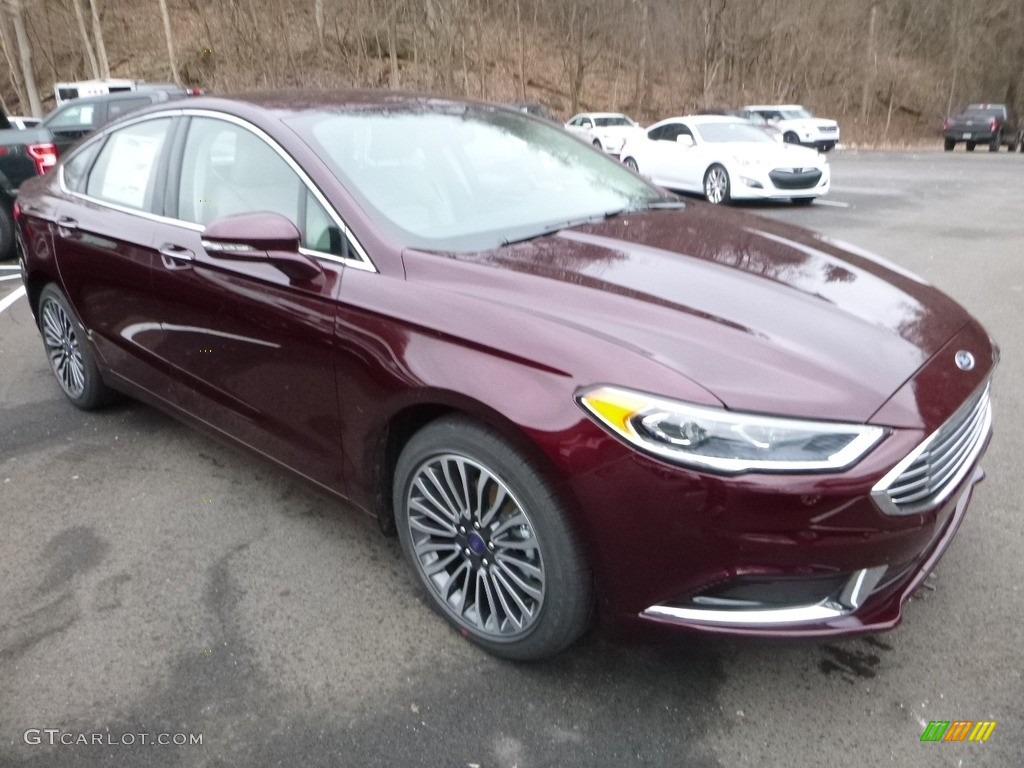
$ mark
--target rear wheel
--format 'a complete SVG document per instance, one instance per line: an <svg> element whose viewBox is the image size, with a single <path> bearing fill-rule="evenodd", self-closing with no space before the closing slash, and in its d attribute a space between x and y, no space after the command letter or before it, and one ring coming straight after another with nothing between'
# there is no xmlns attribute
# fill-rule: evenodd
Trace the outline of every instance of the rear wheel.
<svg viewBox="0 0 1024 768"><path fill-rule="evenodd" d="M944 141L944 150L948 152L954 150L956 144L956 140L947 138Z"/></svg>
<svg viewBox="0 0 1024 768"><path fill-rule="evenodd" d="M77 319L65 297L55 285L49 284L41 292L39 301L38 320L45 348L52 370L67 398L77 407L83 410L90 410L100 407L111 400L113 393L104 383L91 352L85 331Z"/></svg>
<svg viewBox="0 0 1024 768"><path fill-rule="evenodd" d="M706 199L713 204L722 204L730 202L730 179L727 171L721 164L715 164L708 169L705 175L703 186Z"/></svg>
<svg viewBox="0 0 1024 768"><path fill-rule="evenodd" d="M991 140L989 146L989 152L996 152L999 150L1002 143L1002 134L1000 130Z"/></svg>
<svg viewBox="0 0 1024 768"><path fill-rule="evenodd" d="M10 213L7 209L5 203L0 202L0 261L5 261L14 257L14 222Z"/></svg>
<svg viewBox="0 0 1024 768"><path fill-rule="evenodd" d="M538 659L553 655L579 638L589 623L591 607L591 576L560 499L534 465L494 431L464 417L449 417L431 423L410 439L396 465L393 492L396 523L403 550L434 607L464 636L497 656L520 660Z"/></svg>

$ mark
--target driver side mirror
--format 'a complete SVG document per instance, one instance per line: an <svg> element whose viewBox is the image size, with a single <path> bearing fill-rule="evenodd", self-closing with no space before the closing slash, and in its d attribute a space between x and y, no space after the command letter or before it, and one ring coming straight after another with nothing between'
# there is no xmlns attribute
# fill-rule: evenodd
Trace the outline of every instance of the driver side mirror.
<svg viewBox="0 0 1024 768"><path fill-rule="evenodd" d="M677 144L681 145L685 148L689 148L695 146L695 142L693 136L686 134L679 134L675 140Z"/></svg>
<svg viewBox="0 0 1024 768"><path fill-rule="evenodd" d="M229 216L211 222L202 233L202 243L205 250L211 257L224 260L269 263L295 282L306 282L323 273L317 262L299 252L301 235L295 225L287 218L279 214L267 212Z"/></svg>

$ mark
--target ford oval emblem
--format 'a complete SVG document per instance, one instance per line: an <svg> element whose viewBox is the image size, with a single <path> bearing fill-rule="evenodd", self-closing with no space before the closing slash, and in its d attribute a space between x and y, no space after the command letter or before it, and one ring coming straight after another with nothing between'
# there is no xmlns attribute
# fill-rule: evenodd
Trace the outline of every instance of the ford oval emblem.
<svg viewBox="0 0 1024 768"><path fill-rule="evenodd" d="M961 350L955 354L955 362L958 368L964 371L971 371L975 366L975 358L969 351Z"/></svg>

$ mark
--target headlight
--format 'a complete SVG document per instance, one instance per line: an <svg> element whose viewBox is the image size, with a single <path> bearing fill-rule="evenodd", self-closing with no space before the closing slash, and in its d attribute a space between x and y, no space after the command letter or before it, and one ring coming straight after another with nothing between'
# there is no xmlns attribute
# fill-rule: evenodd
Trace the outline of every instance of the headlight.
<svg viewBox="0 0 1024 768"><path fill-rule="evenodd" d="M872 449L886 435L886 430L876 426L800 420L743 413L664 399L625 389L603 386L581 392L577 400L592 417L637 448L675 463L719 473L732 474L753 471L779 473L835 471L851 466Z"/></svg>

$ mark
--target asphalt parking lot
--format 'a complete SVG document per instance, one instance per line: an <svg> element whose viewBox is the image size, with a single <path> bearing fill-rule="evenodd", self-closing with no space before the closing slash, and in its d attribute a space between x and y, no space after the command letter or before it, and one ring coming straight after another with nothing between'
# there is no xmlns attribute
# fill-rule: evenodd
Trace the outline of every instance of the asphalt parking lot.
<svg viewBox="0 0 1024 768"><path fill-rule="evenodd" d="M1012 457L1024 455L1024 245L1024 154L833 152L833 192L808 208L755 204L743 208L808 227L884 256L946 290L982 320L1003 350L995 385L995 435L983 465L988 471L959 534L934 574L906 608L904 625L885 635L840 641L778 642L679 638L624 645L594 634L552 661L524 666L493 659L453 634L420 597L395 541L339 502L248 453L199 434L144 406L128 403L87 415L67 405L49 371L24 298L6 301L20 285L9 268L0 275L0 766L417 766L501 768L545 766L999 766L1024 766L1024 623L1022 482ZM996 721L987 743L921 743L920 736L931 720Z"/></svg>

